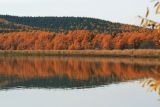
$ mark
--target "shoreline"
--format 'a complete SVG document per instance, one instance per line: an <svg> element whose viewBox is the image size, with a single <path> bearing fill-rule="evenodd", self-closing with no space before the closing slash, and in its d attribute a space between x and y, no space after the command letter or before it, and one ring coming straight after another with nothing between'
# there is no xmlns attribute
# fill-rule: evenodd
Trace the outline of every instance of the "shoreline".
<svg viewBox="0 0 160 107"><path fill-rule="evenodd" d="M159 49L155 50L157 49L132 49L128 50L129 49L125 50L0 50L0 56L66 56L73 57L71 56L76 57L120 57L133 58L131 57L136 58L160 58L160 51Z"/></svg>

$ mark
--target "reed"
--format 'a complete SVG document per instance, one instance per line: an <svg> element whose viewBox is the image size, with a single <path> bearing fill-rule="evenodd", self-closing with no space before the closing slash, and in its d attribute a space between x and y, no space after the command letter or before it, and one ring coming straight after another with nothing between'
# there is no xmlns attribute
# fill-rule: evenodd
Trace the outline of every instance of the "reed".
<svg viewBox="0 0 160 107"><path fill-rule="evenodd" d="M96 57L134 57L151 58L160 58L160 50L152 49L132 49L130 50L0 50L0 55L3 56L81 56L94 57L98 56Z"/></svg>

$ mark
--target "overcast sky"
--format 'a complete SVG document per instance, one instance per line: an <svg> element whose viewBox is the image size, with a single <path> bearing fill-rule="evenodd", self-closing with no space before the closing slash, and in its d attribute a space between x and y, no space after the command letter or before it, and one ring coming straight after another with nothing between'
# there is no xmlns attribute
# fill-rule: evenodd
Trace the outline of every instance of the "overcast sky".
<svg viewBox="0 0 160 107"><path fill-rule="evenodd" d="M144 15L145 13L146 7L150 5L150 0L0 0L0 14L5 14L23 16L73 16L90 17L103 19L115 22L127 23L132 24L138 24L139 22L139 18L138 20L137 15Z"/></svg>

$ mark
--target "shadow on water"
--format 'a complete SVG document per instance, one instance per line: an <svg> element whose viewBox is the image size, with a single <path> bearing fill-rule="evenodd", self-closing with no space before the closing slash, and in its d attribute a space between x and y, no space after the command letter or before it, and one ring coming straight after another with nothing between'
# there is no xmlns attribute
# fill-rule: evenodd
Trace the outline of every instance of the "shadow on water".
<svg viewBox="0 0 160 107"><path fill-rule="evenodd" d="M158 81L160 78L160 61L157 59L132 59L120 58L122 59L116 58L94 58L64 57L0 57L0 89L24 88L49 88L47 89L54 88L71 88L69 89L76 88L89 88L116 83L118 83L122 82L143 79L152 78Z"/></svg>

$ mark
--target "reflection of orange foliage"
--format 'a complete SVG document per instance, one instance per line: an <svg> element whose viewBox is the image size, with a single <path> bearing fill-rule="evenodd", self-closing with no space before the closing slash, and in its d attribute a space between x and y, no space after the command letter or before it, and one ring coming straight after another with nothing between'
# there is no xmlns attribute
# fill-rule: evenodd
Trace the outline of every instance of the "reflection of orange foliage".
<svg viewBox="0 0 160 107"><path fill-rule="evenodd" d="M0 33L0 49L3 50L69 50L67 49L72 50L93 49L117 49L136 48L144 48L148 46L152 48L160 48L160 32L156 31L150 32L127 32L119 34L115 36L114 37L108 34L102 33L97 33L85 30L77 30L75 31L70 31L67 33L55 33L38 31L28 32L24 32L4 33ZM144 44L140 45L140 44L144 42ZM143 41L147 41L147 43L145 42ZM149 46L152 45L154 46Z"/></svg>
<svg viewBox="0 0 160 107"><path fill-rule="evenodd" d="M70 79L83 80L87 80L91 78L97 78L99 77L106 78L112 75L114 75L118 78L123 81L128 80L132 80L142 78L150 78L150 77L158 79L160 78L160 65L158 64L153 65L152 63L150 64L143 65L135 63L128 63L132 61L126 61L120 62L122 61L117 62L116 60L102 59L76 58L25 58L2 58L1 56L0 61L0 75L5 75L9 77L14 76L25 79L29 79L37 77L41 78L54 77L60 77L65 76ZM154 69L154 72L151 71ZM151 66L148 68L146 67Z"/></svg>

